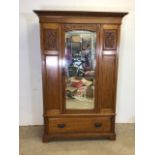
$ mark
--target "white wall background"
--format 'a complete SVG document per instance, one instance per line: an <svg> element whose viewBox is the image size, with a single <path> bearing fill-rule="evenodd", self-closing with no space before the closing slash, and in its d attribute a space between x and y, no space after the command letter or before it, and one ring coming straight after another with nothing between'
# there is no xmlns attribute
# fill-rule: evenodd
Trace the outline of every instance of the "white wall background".
<svg viewBox="0 0 155 155"><path fill-rule="evenodd" d="M130 13L124 17L122 25L121 33L120 56L119 63L118 80L117 103L117 113L116 122L121 123L134 123L134 4L133 0L39 0L35 1L29 0L20 0L20 39L20 66L19 70L20 74L20 96L19 100L20 104L19 107L20 121L19 119L20 125L38 125L43 124L42 111L42 96L41 73L41 63L39 39L39 28L38 19L36 15L31 11L37 9L62 10L72 10L95 11L124 11Z"/></svg>

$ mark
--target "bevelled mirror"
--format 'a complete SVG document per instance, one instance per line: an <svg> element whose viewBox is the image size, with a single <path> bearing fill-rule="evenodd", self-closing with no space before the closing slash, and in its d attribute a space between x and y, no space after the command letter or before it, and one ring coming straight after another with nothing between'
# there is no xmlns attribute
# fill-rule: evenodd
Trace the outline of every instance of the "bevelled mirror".
<svg viewBox="0 0 155 155"><path fill-rule="evenodd" d="M65 32L65 73L65 101L66 109L71 110L71 109L76 110L87 110L94 109L95 105L95 77L96 57L96 32L89 31L73 30L71 31Z"/></svg>

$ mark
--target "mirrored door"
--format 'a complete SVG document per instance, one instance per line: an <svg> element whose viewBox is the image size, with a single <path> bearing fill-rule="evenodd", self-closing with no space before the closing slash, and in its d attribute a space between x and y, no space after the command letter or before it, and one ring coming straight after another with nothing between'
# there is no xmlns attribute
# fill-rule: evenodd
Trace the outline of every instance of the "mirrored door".
<svg viewBox="0 0 155 155"><path fill-rule="evenodd" d="M68 110L87 110L94 109L95 107L95 78L96 58L96 32L88 31L75 30L71 31L65 32L65 103L66 107L64 107Z"/></svg>

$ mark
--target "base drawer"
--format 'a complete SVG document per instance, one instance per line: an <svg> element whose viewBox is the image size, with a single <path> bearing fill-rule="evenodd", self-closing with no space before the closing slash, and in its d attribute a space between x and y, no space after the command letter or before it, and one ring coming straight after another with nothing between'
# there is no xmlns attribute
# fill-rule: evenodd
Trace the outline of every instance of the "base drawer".
<svg viewBox="0 0 155 155"><path fill-rule="evenodd" d="M111 121L111 117L90 117L79 117L73 118L73 117L71 118L49 118L48 121L48 133L87 133L85 132L90 133L107 132L111 132L112 125Z"/></svg>

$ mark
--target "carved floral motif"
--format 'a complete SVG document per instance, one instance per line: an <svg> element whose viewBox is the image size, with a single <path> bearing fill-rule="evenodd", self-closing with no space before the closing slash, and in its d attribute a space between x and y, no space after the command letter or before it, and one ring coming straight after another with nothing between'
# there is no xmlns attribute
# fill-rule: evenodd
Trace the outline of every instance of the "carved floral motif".
<svg viewBox="0 0 155 155"><path fill-rule="evenodd" d="M49 29L45 29L44 34L45 32L45 50L57 50L58 48L58 41L57 43L58 37L58 31L57 30Z"/></svg>
<svg viewBox="0 0 155 155"><path fill-rule="evenodd" d="M69 30L72 29L77 30L75 29L84 30L89 30L96 31L97 27L96 24L65 24L64 27L65 30Z"/></svg>
<svg viewBox="0 0 155 155"><path fill-rule="evenodd" d="M105 30L104 33L104 39L105 37L104 42L104 49L116 49L116 30Z"/></svg>

